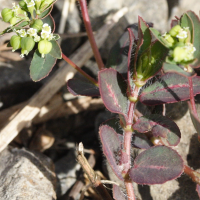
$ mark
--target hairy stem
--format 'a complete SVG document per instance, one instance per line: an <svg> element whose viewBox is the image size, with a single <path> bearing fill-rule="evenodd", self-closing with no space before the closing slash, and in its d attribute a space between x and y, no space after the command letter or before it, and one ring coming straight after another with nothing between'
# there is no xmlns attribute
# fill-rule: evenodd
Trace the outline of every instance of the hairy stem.
<svg viewBox="0 0 200 200"><path fill-rule="evenodd" d="M95 85L98 86L98 82L86 73L79 67L74 63L65 55L62 53L62 58L69 64L74 68L80 73L84 76L91 82Z"/></svg>
<svg viewBox="0 0 200 200"><path fill-rule="evenodd" d="M133 188L132 182L125 182L126 191L127 191L128 200L136 200Z"/></svg>
<svg viewBox="0 0 200 200"><path fill-rule="evenodd" d="M193 111L194 114L198 117L198 116L195 104L194 95L193 90L193 86L192 77L188 77L188 80L190 88L190 97L191 107Z"/></svg>
<svg viewBox="0 0 200 200"><path fill-rule="evenodd" d="M189 167L185 165L184 166L184 173L188 175L195 183L200 184L200 173L197 172L193 170Z"/></svg>
<svg viewBox="0 0 200 200"><path fill-rule="evenodd" d="M78 0L80 4L81 8L82 15L84 23L86 30L91 46L94 53L94 56L98 65L99 70L101 70L105 68L102 60L98 49L94 38L93 32L91 27L91 23L90 21L88 12L87 7L86 0Z"/></svg>

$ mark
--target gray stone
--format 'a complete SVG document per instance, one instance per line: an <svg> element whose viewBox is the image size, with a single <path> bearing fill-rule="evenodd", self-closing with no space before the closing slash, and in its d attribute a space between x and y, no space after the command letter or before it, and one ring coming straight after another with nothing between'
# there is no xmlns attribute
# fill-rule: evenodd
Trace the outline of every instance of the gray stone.
<svg viewBox="0 0 200 200"><path fill-rule="evenodd" d="M36 153L31 152L24 149L19 149L15 148L13 149L7 149L3 151L0 155L0 175L1 173L0 180L0 199L7 200L14 200L18 199L23 200L56 200L55 186L56 188L56 181L53 164L51 160L42 154Z"/></svg>

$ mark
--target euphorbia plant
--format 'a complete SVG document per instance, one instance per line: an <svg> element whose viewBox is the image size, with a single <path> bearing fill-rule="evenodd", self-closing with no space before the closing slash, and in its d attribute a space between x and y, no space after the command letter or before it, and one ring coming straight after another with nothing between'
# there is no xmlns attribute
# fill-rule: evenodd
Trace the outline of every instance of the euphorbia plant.
<svg viewBox="0 0 200 200"><path fill-rule="evenodd" d="M194 100L194 96L200 93L200 77L196 75L195 69L200 67L200 44L199 40L200 24L199 18L191 11L186 12L179 18L172 21L171 28L169 32L162 35L156 30L152 28L152 24L147 24L143 19L139 17L138 23L130 26L111 50L109 58L105 68L104 66L94 40L88 14L85 0L79 0L84 21L91 45L100 70L98 74L97 81L84 72L63 54L62 57L71 65L86 77L86 81L82 80L72 79L68 81L68 89L73 95L100 96L104 102L105 106L110 112L117 113L118 117L108 120L100 127L99 132L104 154L114 173L124 184L127 195L127 199L136 199L133 188L133 183L153 185L154 184L162 184L167 181L175 179L181 175L183 171L191 177L197 184L197 191L199 194L200 175L196 172L185 166L182 157L172 148L180 142L181 134L177 125L171 120L163 115L155 114L144 115L137 110L137 106L138 102L148 105L156 105L188 100L192 119L195 127L199 132L200 122L196 109ZM37 81L45 77L51 70L57 58L61 58L61 52L59 46L56 41L60 36L53 34L54 28L54 22L50 14L54 1L48 0L23 0L16 6L14 5L12 10L7 8L2 11L2 17L5 22L10 22L11 26L1 33L14 32L17 34L11 37L10 43L14 51L21 48L22 56L26 55L37 45L37 49L34 54L30 69L32 80ZM114 185L113 190L113 197L117 200L125 199L119 186ZM133 148L144 149L133 161L132 151ZM153 84L145 84L152 78ZM103 199L110 199L104 196Z"/></svg>

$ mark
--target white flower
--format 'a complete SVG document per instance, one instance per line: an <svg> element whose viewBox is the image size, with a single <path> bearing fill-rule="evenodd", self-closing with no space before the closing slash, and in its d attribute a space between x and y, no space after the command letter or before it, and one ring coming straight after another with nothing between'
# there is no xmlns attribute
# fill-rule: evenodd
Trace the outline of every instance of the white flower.
<svg viewBox="0 0 200 200"><path fill-rule="evenodd" d="M52 32L51 35L50 33L48 38L47 38L49 41L55 38L55 35L54 37Z"/></svg>
<svg viewBox="0 0 200 200"><path fill-rule="evenodd" d="M20 36L21 37L26 37L27 35L26 30L25 29L21 29L17 31L16 31Z"/></svg>
<svg viewBox="0 0 200 200"><path fill-rule="evenodd" d="M50 34L51 32L51 27L46 23L44 24L43 25L42 32L44 32Z"/></svg>
<svg viewBox="0 0 200 200"><path fill-rule="evenodd" d="M35 37L37 34L37 30L33 28L31 28L27 30L27 34L29 34L31 36Z"/></svg>
<svg viewBox="0 0 200 200"><path fill-rule="evenodd" d="M35 43L36 42L39 42L41 40L40 36L36 35L34 38Z"/></svg>
<svg viewBox="0 0 200 200"><path fill-rule="evenodd" d="M28 55L29 52L27 50L23 50L22 48L20 57L23 58L25 53L26 56L27 55Z"/></svg>
<svg viewBox="0 0 200 200"><path fill-rule="evenodd" d="M28 3L27 2L27 7L34 7L35 6L35 2L32 0Z"/></svg>
<svg viewBox="0 0 200 200"><path fill-rule="evenodd" d="M187 31L186 31L182 29L176 36L178 38L183 39L187 38Z"/></svg>
<svg viewBox="0 0 200 200"><path fill-rule="evenodd" d="M48 39L50 34L42 31L41 34L41 38L44 39Z"/></svg>

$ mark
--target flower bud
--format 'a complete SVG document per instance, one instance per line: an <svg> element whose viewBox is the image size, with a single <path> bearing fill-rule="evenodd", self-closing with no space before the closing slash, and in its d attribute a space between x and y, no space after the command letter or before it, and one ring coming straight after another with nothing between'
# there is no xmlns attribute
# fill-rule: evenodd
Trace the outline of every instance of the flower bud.
<svg viewBox="0 0 200 200"><path fill-rule="evenodd" d="M4 8L1 13L1 15L3 19L4 22L9 22L10 21L13 16L14 18L14 14L12 10L13 9L5 8Z"/></svg>
<svg viewBox="0 0 200 200"><path fill-rule="evenodd" d="M35 44L34 39L31 37L23 37L21 40L21 47L23 51L22 55L23 54L27 54L26 55L34 48Z"/></svg>
<svg viewBox="0 0 200 200"><path fill-rule="evenodd" d="M13 48L12 52L13 51L14 52L16 50L21 48L21 37L17 35L13 35L10 40L10 43Z"/></svg>
<svg viewBox="0 0 200 200"><path fill-rule="evenodd" d="M180 63L182 60L183 62L186 56L187 58L187 52L184 47L176 47L173 52L174 61Z"/></svg>
<svg viewBox="0 0 200 200"><path fill-rule="evenodd" d="M52 43L46 40L41 40L38 44L38 49L42 56L43 58L44 56L44 55L49 53L51 51L52 47Z"/></svg>
<svg viewBox="0 0 200 200"><path fill-rule="evenodd" d="M169 32L169 33L172 37L176 37L179 32L183 30L182 29L180 25L177 25L173 27L172 28Z"/></svg>
<svg viewBox="0 0 200 200"><path fill-rule="evenodd" d="M11 25L13 25L20 21L20 18L14 17L12 17L9 22L10 22Z"/></svg>
<svg viewBox="0 0 200 200"><path fill-rule="evenodd" d="M32 28L37 29L38 32L42 30L43 23L41 19L37 19L33 22L34 23L29 26Z"/></svg>
<svg viewBox="0 0 200 200"><path fill-rule="evenodd" d="M27 9L26 2L23 0L21 0L19 3L19 5L21 8L26 10Z"/></svg>
<svg viewBox="0 0 200 200"><path fill-rule="evenodd" d="M174 45L175 41L174 39L170 34L166 33L163 35L163 37L166 43L169 47L172 47Z"/></svg>

